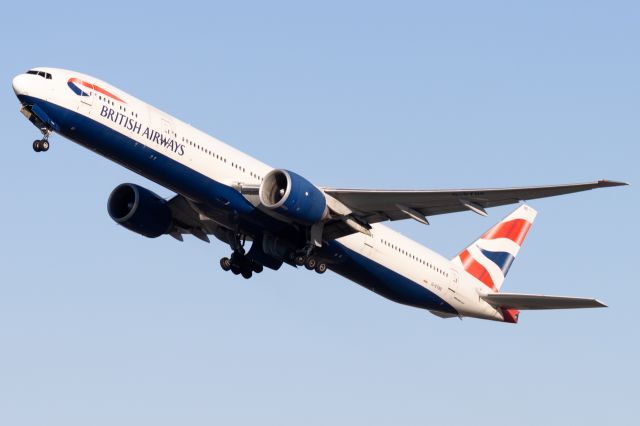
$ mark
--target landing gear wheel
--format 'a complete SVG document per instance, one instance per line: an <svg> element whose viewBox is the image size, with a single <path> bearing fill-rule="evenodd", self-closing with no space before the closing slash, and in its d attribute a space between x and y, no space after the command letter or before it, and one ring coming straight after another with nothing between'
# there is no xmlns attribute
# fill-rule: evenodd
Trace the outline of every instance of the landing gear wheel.
<svg viewBox="0 0 640 426"><path fill-rule="evenodd" d="M44 152L48 151L49 147L49 143L48 140L44 139L42 140L35 140L32 145L34 151L37 152Z"/></svg>
<svg viewBox="0 0 640 426"><path fill-rule="evenodd" d="M220 258L220 264L221 268L225 271L227 271L231 270L231 261L229 258L225 257L224 256L221 260Z"/></svg>
<svg viewBox="0 0 640 426"><path fill-rule="evenodd" d="M318 265L318 262L315 258L311 257L310 257L306 260L305 265L306 269L310 270L314 270Z"/></svg>
<svg viewBox="0 0 640 426"><path fill-rule="evenodd" d="M227 271L229 270L236 275L241 275L246 279L251 278L254 272L259 273L263 271L263 265L250 259L240 251L234 251L229 258L224 257L220 260L220 264L223 270Z"/></svg>
<svg viewBox="0 0 640 426"><path fill-rule="evenodd" d="M305 263L306 257L302 255L296 255L294 258L294 262L297 266L301 266L305 265Z"/></svg>
<svg viewBox="0 0 640 426"><path fill-rule="evenodd" d="M315 268L315 271L320 274L323 274L327 269L327 265L324 263L318 263Z"/></svg>

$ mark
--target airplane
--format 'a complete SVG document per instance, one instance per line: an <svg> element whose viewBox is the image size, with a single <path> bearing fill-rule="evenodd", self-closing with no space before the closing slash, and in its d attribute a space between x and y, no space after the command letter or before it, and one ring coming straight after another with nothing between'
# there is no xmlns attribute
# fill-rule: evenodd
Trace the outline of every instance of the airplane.
<svg viewBox="0 0 640 426"><path fill-rule="evenodd" d="M267 268L277 270L284 264L324 273L328 269L392 301L426 310L441 318L468 317L516 324L521 310L567 309L606 307L597 299L499 292L537 214L529 205L523 204L450 260L387 227L382 222L409 219L428 225L429 216L467 211L486 216L488 208L593 189L626 185L622 182L603 180L578 184L490 189L391 190L381 189L346 189L317 186L299 174L287 169L276 169L212 137L97 78L70 70L38 67L16 76L11 84L21 106L20 111L43 135L32 143L35 152L45 152L50 148L49 135L56 133L174 192L176 196L166 199L137 184L125 183L118 185L109 196L107 206L109 216L124 228L149 238L168 235L180 241L188 234L208 243L210 235L229 245L232 253L219 261L222 269L247 279Z"/></svg>

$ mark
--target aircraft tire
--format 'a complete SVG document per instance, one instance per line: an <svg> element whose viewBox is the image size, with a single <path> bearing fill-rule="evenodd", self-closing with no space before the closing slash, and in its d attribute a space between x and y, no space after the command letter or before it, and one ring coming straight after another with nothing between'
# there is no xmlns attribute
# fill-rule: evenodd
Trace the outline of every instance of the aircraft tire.
<svg viewBox="0 0 640 426"><path fill-rule="evenodd" d="M305 265L306 269L310 270L314 270L317 266L318 265L318 261L314 258L312 257L310 257L306 260Z"/></svg>
<svg viewBox="0 0 640 426"><path fill-rule="evenodd" d="M231 268L231 262L229 258L225 257L224 257L220 259L220 264L221 268L225 271L229 271Z"/></svg>

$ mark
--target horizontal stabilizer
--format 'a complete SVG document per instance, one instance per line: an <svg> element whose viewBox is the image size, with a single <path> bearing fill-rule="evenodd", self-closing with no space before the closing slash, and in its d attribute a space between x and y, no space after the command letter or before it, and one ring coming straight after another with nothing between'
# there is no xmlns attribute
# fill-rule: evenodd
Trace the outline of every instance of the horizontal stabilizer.
<svg viewBox="0 0 640 426"><path fill-rule="evenodd" d="M523 294L507 293L497 293L495 294L488 294L480 297L484 300L495 307L511 309L526 310L563 309L590 308L608 307L605 304L595 299L571 297Z"/></svg>

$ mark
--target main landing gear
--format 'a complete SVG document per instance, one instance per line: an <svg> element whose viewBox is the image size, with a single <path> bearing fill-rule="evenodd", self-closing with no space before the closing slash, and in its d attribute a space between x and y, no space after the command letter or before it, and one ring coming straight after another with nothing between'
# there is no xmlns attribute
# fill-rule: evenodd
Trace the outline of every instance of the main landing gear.
<svg viewBox="0 0 640 426"><path fill-rule="evenodd" d="M248 279L252 277L253 273L261 273L264 266L247 258L245 254L241 251L234 251L230 258L225 257L220 260L221 268L225 271L230 271L235 275L242 275L243 278Z"/></svg>
<svg viewBox="0 0 640 426"><path fill-rule="evenodd" d="M297 254L294 258L294 263L298 266L305 266L306 269L311 270L315 270L317 273L322 274L327 271L327 264L320 261L311 255Z"/></svg>
<svg viewBox="0 0 640 426"><path fill-rule="evenodd" d="M50 136L51 131L45 128L46 129L41 129L41 130L43 134L43 138L39 140L35 140L32 145L34 151L37 152L45 152L49 150L50 145L48 140L49 134Z"/></svg>

